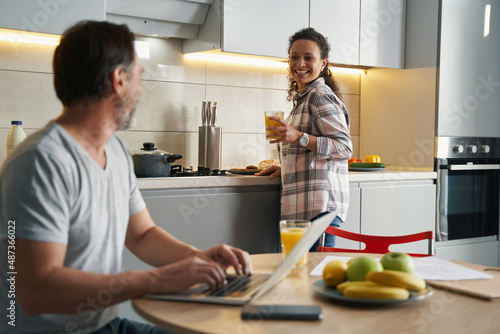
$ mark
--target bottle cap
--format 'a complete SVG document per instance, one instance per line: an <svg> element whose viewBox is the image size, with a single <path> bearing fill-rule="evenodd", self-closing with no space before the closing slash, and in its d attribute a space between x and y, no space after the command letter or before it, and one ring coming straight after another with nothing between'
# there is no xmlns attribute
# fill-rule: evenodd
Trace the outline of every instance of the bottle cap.
<svg viewBox="0 0 500 334"><path fill-rule="evenodd" d="M14 120L15 121L11 121L11 125L22 125L22 121Z"/></svg>

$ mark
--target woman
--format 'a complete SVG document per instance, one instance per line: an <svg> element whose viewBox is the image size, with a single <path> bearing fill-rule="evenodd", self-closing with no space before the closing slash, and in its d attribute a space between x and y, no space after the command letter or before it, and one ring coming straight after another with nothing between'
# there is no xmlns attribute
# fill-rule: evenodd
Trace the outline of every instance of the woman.
<svg viewBox="0 0 500 334"><path fill-rule="evenodd" d="M352 156L352 144L349 132L349 119L347 110L340 97L339 90L328 66L329 44L323 36L312 28L306 28L292 35L289 40L289 77L288 100L293 100L294 106L286 121L275 118L282 126L269 127L265 130L278 131L279 137L269 143L281 143L283 172L280 167L272 166L256 175L270 175L271 180L282 175L282 219L293 220L314 220L331 211L338 210L338 215L331 225L339 228L341 221L345 221L349 202L349 188L347 160ZM335 237L327 234L325 238L325 246L334 247ZM319 241L310 249L316 252ZM276 137L276 132L269 136Z"/></svg>

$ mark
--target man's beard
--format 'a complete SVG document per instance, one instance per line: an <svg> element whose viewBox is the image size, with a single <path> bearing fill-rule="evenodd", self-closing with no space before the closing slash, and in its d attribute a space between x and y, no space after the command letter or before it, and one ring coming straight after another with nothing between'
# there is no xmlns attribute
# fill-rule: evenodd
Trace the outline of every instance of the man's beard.
<svg viewBox="0 0 500 334"><path fill-rule="evenodd" d="M125 101L128 97L122 97L124 98L119 98L116 102L115 106L116 110L115 115L118 130L126 130L130 128L135 124L135 118L134 116L137 102L129 101L129 104L133 104L133 108L127 108L127 104Z"/></svg>

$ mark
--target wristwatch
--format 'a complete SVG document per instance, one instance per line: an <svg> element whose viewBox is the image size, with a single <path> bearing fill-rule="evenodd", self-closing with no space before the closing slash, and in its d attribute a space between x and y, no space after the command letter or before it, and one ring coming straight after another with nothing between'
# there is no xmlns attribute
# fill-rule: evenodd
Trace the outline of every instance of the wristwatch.
<svg viewBox="0 0 500 334"><path fill-rule="evenodd" d="M307 133L304 133L300 139L299 138L299 142L300 146L305 147L309 144L309 137Z"/></svg>

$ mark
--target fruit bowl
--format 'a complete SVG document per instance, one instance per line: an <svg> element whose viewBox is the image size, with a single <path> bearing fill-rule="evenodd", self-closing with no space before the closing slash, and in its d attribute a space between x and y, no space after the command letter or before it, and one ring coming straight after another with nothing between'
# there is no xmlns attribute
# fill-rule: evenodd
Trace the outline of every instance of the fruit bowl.
<svg viewBox="0 0 500 334"><path fill-rule="evenodd" d="M396 300L368 299L352 298L344 296L342 293L333 288L328 287L322 279L313 283L313 290L319 294L328 297L337 301L343 302L355 305L365 306L374 305L379 305L379 306L396 304L400 303L404 303L413 302L419 300L425 299L429 297L433 294L434 290L429 286L427 284L425 289L419 292L411 291L409 299L401 300Z"/></svg>

